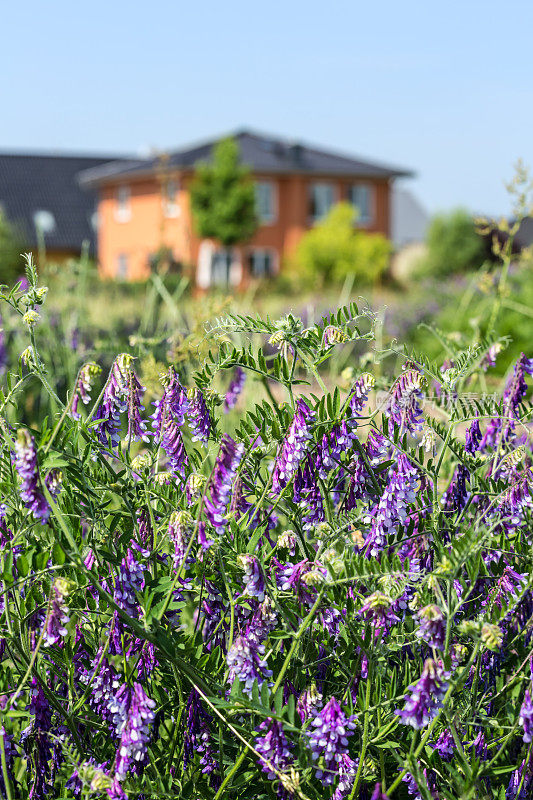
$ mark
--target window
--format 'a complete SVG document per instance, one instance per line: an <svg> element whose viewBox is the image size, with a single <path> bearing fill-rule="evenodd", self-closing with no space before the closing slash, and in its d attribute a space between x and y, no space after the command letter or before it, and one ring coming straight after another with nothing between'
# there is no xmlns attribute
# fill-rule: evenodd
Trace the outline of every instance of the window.
<svg viewBox="0 0 533 800"><path fill-rule="evenodd" d="M335 202L335 188L332 184L322 183L313 183L310 188L310 214L312 221L317 221L325 217Z"/></svg>
<svg viewBox="0 0 533 800"><path fill-rule="evenodd" d="M274 192L274 185L270 182L256 182L255 189L256 212L261 223L271 223L275 220L276 216Z"/></svg>
<svg viewBox="0 0 533 800"><path fill-rule="evenodd" d="M373 206L372 187L367 184L354 184L349 187L348 196L349 201L357 211L356 223L363 225L367 225L373 222Z"/></svg>
<svg viewBox="0 0 533 800"><path fill-rule="evenodd" d="M131 193L130 186L122 185L117 188L116 195L116 219L120 222L126 222L130 220L131 216L131 204L130 206Z"/></svg>
<svg viewBox="0 0 533 800"><path fill-rule="evenodd" d="M272 276L274 273L274 251L267 249L253 249L249 256L249 266L251 276L257 278L264 278Z"/></svg>
<svg viewBox="0 0 533 800"><path fill-rule="evenodd" d="M129 269L128 258L127 254L121 252L117 257L117 261L116 278L120 280L124 280L128 278L128 273Z"/></svg>
<svg viewBox="0 0 533 800"><path fill-rule="evenodd" d="M177 201L178 185L177 181L171 179L167 181L163 187L163 206L165 217L177 217L179 213L179 209Z"/></svg>

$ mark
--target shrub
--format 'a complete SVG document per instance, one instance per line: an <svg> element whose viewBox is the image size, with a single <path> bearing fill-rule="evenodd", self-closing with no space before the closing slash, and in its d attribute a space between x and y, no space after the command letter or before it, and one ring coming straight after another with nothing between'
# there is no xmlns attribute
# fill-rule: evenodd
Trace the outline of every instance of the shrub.
<svg viewBox="0 0 533 800"><path fill-rule="evenodd" d="M55 398L60 411L29 429L15 421L2 425L1 474L0 737L0 788L5 797L167 797L248 800L343 798L517 798L533 792L531 646L533 505L529 445L522 432L532 410L527 398L533 360L521 356L503 393L482 399L463 391L495 342L458 352L454 367L444 371L420 354L410 353L404 370L391 385L359 372L348 393L325 387L317 368L338 348L359 338L357 307L352 305L308 328L292 314L275 322L242 316L222 316L208 333L220 339L220 350L195 372L188 392L170 364L150 420L132 355L120 353L102 382L97 364L85 363L69 393ZM10 365L0 411L13 404L28 372L54 395L40 351L39 310L45 294L30 263L28 291L3 294L29 338L23 361ZM245 378L252 381L253 406L240 414L234 409ZM231 376L221 416L215 379L228 371ZM275 349L268 357L248 346L248 337L261 337ZM274 387L285 395L285 404L269 398Z"/></svg>
<svg viewBox="0 0 533 800"><path fill-rule="evenodd" d="M339 203L331 209L327 216L311 230L305 233L300 242L293 260L294 268L315 282L325 283L341 281L352 274L357 282L369 283L380 277L387 267L392 246L382 234L369 234L354 227L354 208L348 203Z"/></svg>
<svg viewBox="0 0 533 800"><path fill-rule="evenodd" d="M435 277L444 277L448 275L466 272L480 267L487 256L486 245L483 239L476 231L474 220L468 212L462 209L457 209L447 214L439 214L433 217L428 230L426 242L428 251L426 256L419 262L417 270L418 274L431 275Z"/></svg>

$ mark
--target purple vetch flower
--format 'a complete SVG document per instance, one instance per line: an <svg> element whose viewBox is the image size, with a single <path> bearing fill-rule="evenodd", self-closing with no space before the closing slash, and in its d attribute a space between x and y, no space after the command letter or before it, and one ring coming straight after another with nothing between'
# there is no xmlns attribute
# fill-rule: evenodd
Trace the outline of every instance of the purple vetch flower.
<svg viewBox="0 0 533 800"><path fill-rule="evenodd" d="M524 378L526 374L533 376L533 358L527 358L526 358L523 352L515 365L513 375L506 387L504 394L504 403L507 411L510 416L517 417L518 410L527 392L527 385Z"/></svg>
<svg viewBox="0 0 533 800"><path fill-rule="evenodd" d="M302 398L296 400L296 408L294 416L286 436L280 446L272 474L272 491L277 495L289 483L306 453L311 436L310 427L314 419L314 413Z"/></svg>
<svg viewBox="0 0 533 800"><path fill-rule="evenodd" d="M318 765L315 774L317 779L321 779L324 785L332 785L339 771L339 767L343 756L348 754L348 737L352 735L356 725L353 717L347 717L336 700L333 696L311 722L312 731L309 732L309 745L313 760L323 759L322 763Z"/></svg>
<svg viewBox="0 0 533 800"><path fill-rule="evenodd" d="M185 415L189 408L189 402L185 391L172 367L171 367L164 379L165 384L162 398L155 403L155 411L152 417L152 423L155 435L169 461L170 471L177 476L185 477L185 470L188 460L180 428L184 424Z"/></svg>
<svg viewBox="0 0 533 800"><path fill-rule="evenodd" d="M21 429L18 433L17 439L14 445L15 453L15 467L21 480L20 495L27 508L32 512L35 519L40 520L44 523L50 518L50 508L41 490L37 458L37 451L34 438L28 431Z"/></svg>
<svg viewBox="0 0 533 800"><path fill-rule="evenodd" d="M527 574L520 574L510 566L506 565L501 576L498 579L495 585L482 600L482 608L486 608L493 605L500 609L502 609L504 603L508 602L510 597L516 596L524 589L527 584L528 578Z"/></svg>
<svg viewBox="0 0 533 800"><path fill-rule="evenodd" d="M311 460L307 459L303 467L299 465L294 481L294 486L293 501L300 503L302 510L302 526L304 530L310 531L325 520L325 515L322 498L318 482L317 474L311 464Z"/></svg>
<svg viewBox="0 0 533 800"><path fill-rule="evenodd" d="M377 465L384 461L388 460L390 444L384 435L372 428L369 433L365 444L365 448L371 465Z"/></svg>
<svg viewBox="0 0 533 800"><path fill-rule="evenodd" d="M441 650L444 648L446 633L446 625L444 615L438 606L431 604L419 610L417 616L419 622L419 626L415 633L416 636L426 642L430 647Z"/></svg>
<svg viewBox="0 0 533 800"><path fill-rule="evenodd" d="M478 419L474 419L470 426L467 428L465 436L465 448L466 452L472 455L478 450L483 437L481 431Z"/></svg>
<svg viewBox="0 0 533 800"><path fill-rule="evenodd" d="M450 515L460 512L464 507L468 499L468 493L467 483L470 479L470 475L469 471L463 464L459 464L456 468L453 476L448 487L442 495L441 502L443 512Z"/></svg>
<svg viewBox="0 0 533 800"><path fill-rule="evenodd" d="M442 760L449 761L454 754L456 747L452 734L449 729L441 732L435 744L435 748L438 752Z"/></svg>
<svg viewBox="0 0 533 800"><path fill-rule="evenodd" d="M202 773L211 777L211 784L212 788L220 782L216 775L220 769L217 758L218 750L216 745L212 743L209 725L211 718L202 705L198 692L193 688L187 700L187 709L183 742L183 769L185 770L194 759L195 753L201 753L200 764Z"/></svg>
<svg viewBox="0 0 533 800"><path fill-rule="evenodd" d="M425 384L425 379L421 372L415 369L408 369L397 379L383 412L396 423L402 431L407 431L412 434L421 430L423 422L422 417L422 408L420 404L422 397L422 389Z"/></svg>
<svg viewBox="0 0 533 800"><path fill-rule="evenodd" d="M248 625L247 634L248 639L257 643L261 643L265 641L276 626L277 622L277 615L274 609L273 601L269 597L265 597L262 603L260 603L253 615Z"/></svg>
<svg viewBox="0 0 533 800"><path fill-rule="evenodd" d="M81 415L78 409L80 400L84 405L88 405L91 399L90 393L93 387L94 381L101 372L100 366L93 362L85 364L80 370L74 388L69 411L69 415L76 420L80 419Z"/></svg>
<svg viewBox="0 0 533 800"><path fill-rule="evenodd" d="M389 800L389 796L382 790L382 786L380 783L376 783L373 793L370 800Z"/></svg>
<svg viewBox="0 0 533 800"><path fill-rule="evenodd" d="M184 509L180 511L173 512L169 521L168 531L169 539L174 543L174 554L173 556L175 569L178 569L183 564L188 543L189 538L192 532L194 520L190 513ZM194 561L189 552L185 566L189 566Z"/></svg>
<svg viewBox="0 0 533 800"><path fill-rule="evenodd" d="M129 701L127 705L127 711L121 728L117 731L121 735L116 760L115 775L119 781L124 779L133 766L141 765L146 759L150 735L150 727L155 721L154 709L157 704L147 696L142 686L138 683L134 683L133 688L126 690L129 694Z"/></svg>
<svg viewBox="0 0 533 800"><path fill-rule="evenodd" d="M436 662L432 659L426 659L421 677L417 682L409 686L405 699L404 709L394 711L401 719L402 724L409 725L416 729L424 728L433 720L442 705L442 701L448 688L448 681L449 673L445 672L440 662Z"/></svg>
<svg viewBox="0 0 533 800"><path fill-rule="evenodd" d="M188 396L189 404L187 411L190 426L193 432L192 441L201 441L207 445L211 429L211 418L203 394L198 388L190 391Z"/></svg>
<svg viewBox="0 0 533 800"><path fill-rule="evenodd" d="M304 690L297 700L297 711L303 724L307 719L309 719L317 714L319 709L322 705L323 696L318 690L315 684L312 684L308 689Z"/></svg>
<svg viewBox="0 0 533 800"><path fill-rule="evenodd" d="M515 468L505 477L510 485L508 489L499 497L497 505L500 512L506 519L506 528L513 529L522 523L524 511L527 509L533 509L533 473L529 467L520 472Z"/></svg>
<svg viewBox="0 0 533 800"><path fill-rule="evenodd" d="M496 342L489 347L480 364L481 367L484 371L495 366L496 359L498 355L502 350L503 346L501 342Z"/></svg>
<svg viewBox="0 0 533 800"><path fill-rule="evenodd" d="M121 413L127 413L128 427L127 436L128 440L148 440L146 424L141 418L142 399L145 389L140 383L132 367L133 359L131 355L123 353L116 358L112 366L104 391L101 405L96 415L101 421L97 429L99 438L103 445L107 445L109 439L113 448L118 446L121 426L120 417Z"/></svg>
<svg viewBox="0 0 533 800"><path fill-rule="evenodd" d="M240 554L237 559L239 565L244 571L243 581L246 587L243 596L254 597L260 602L264 600L265 596L265 583L264 576L257 558L254 555Z"/></svg>
<svg viewBox="0 0 533 800"><path fill-rule="evenodd" d="M371 529L367 540L369 555L378 556L387 543L387 536L401 524L405 524L408 516L408 506L415 501L415 493L418 483L418 472L403 453L398 454L396 466L391 468L388 481L380 500L371 513L365 518L365 522L371 523Z"/></svg>
<svg viewBox="0 0 533 800"><path fill-rule="evenodd" d="M287 770L291 763L291 749L288 741L285 735L282 723L271 718L267 718L259 725L258 730L262 735L258 736L255 742L255 749L264 759L258 759L258 763L263 771L270 780L274 780L278 777L278 773L282 773ZM286 796L285 792L282 785L278 789L278 796L282 797Z"/></svg>
<svg viewBox="0 0 533 800"><path fill-rule="evenodd" d="M291 591L295 593L301 603L308 604L313 603L317 591L311 591L312 588L323 581L327 576L327 570L320 562L312 562L307 559L304 559L296 564L277 562L276 577L279 588L283 591Z"/></svg>
<svg viewBox="0 0 533 800"><path fill-rule="evenodd" d="M88 699L89 704L94 711L104 720L109 723L113 723L114 718L114 714L111 709L118 690L121 684L120 676L112 665L108 662L107 658L103 657L101 651L98 651L92 662L90 671L85 671L82 667L79 678L83 684L90 685L90 693Z"/></svg>
<svg viewBox="0 0 533 800"><path fill-rule="evenodd" d="M523 702L520 710L519 723L524 728L523 740L526 744L532 742L533 738L533 702L529 690L526 690Z"/></svg>
<svg viewBox="0 0 533 800"><path fill-rule="evenodd" d="M331 800L344 800L349 797L349 794L353 786L357 772L358 761L354 761L346 752L341 757L338 766L338 772L339 782L335 791L332 796Z"/></svg>
<svg viewBox="0 0 533 800"><path fill-rule="evenodd" d="M114 599L117 604L132 617L138 617L138 605L136 597L136 592L140 592L144 587L144 569L135 559L132 550L128 549L126 557L122 559L114 592Z"/></svg>
<svg viewBox="0 0 533 800"><path fill-rule="evenodd" d="M31 723L20 733L20 741L24 750L29 766L28 772L33 781L29 794L30 798L43 798L50 797L53 789L51 778L51 765L52 749L49 733L52 726L52 710L45 696L42 686L36 677L32 677L31 682L29 710Z"/></svg>
<svg viewBox="0 0 533 800"><path fill-rule="evenodd" d="M228 388L225 398L223 406L224 413L227 413L234 408L245 384L246 378L246 373L241 367L237 366L234 371L234 373Z"/></svg>
<svg viewBox="0 0 533 800"><path fill-rule="evenodd" d="M395 623L399 621L399 617L393 612L393 603L391 598L380 591L374 591L366 600L359 612L360 616L375 626L377 631L388 631Z"/></svg>
<svg viewBox="0 0 533 800"><path fill-rule="evenodd" d="M64 578L57 578L53 583L49 605L44 627L43 644L46 647L56 644L68 633L66 626L69 621L69 609L66 600L73 585L72 582Z"/></svg>
<svg viewBox="0 0 533 800"><path fill-rule="evenodd" d="M265 652L265 646L257 642L254 636L250 636L247 631L236 638L229 650L226 657L228 668L228 681L232 686L236 679L243 684L243 692L251 697L254 683L257 679L259 689L266 680L273 675L263 657Z"/></svg>
<svg viewBox="0 0 533 800"><path fill-rule="evenodd" d="M207 518L218 534L222 534L227 524L226 513L230 498L233 481L244 452L244 443L237 444L229 435L223 435L220 450L214 467L208 490L209 495L205 500L205 510Z"/></svg>
<svg viewBox="0 0 533 800"><path fill-rule="evenodd" d="M369 373L363 373L355 382L350 392L351 396L349 403L349 407L351 412L351 416L348 421L351 428L357 427L357 420L361 415L365 405L366 405L370 391L375 386L375 378Z"/></svg>
<svg viewBox="0 0 533 800"><path fill-rule="evenodd" d="M512 774L505 795L505 800L530 800L531 796L530 790L533 784L533 761L528 753L517 769Z"/></svg>
<svg viewBox="0 0 533 800"><path fill-rule="evenodd" d="M122 788L119 781L115 778L111 777L106 770L107 762L101 764L95 763L92 759L77 766L66 783L66 787L71 791L76 799L82 797L83 786L88 785L91 793L99 793L104 792L109 800L128 800L128 797Z"/></svg>
<svg viewBox="0 0 533 800"><path fill-rule="evenodd" d="M349 450L356 435L350 431L347 422L344 421L340 424L334 425L330 432L324 434L318 445L313 458L313 462L317 468L319 476L323 479L327 478L328 474L340 464L342 454Z"/></svg>

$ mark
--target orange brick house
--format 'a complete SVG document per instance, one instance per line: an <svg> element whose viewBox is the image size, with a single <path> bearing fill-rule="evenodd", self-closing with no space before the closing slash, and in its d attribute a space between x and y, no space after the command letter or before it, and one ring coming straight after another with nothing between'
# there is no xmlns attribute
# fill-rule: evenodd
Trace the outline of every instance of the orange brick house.
<svg viewBox="0 0 533 800"><path fill-rule="evenodd" d="M259 227L252 239L241 246L226 251L212 241L200 240L196 234L191 212L188 188L198 161L209 159L215 140L196 147L177 151L162 158L114 162L82 172L79 177L82 186L98 191L98 260L101 273L105 277L134 280L147 278L157 253L166 247L175 262L193 270L196 286L204 289L214 285L245 285L250 278L274 275L279 272L284 258L294 250L303 234L327 213L334 204L342 200L349 201L358 209L357 227L390 236L390 209L391 185L395 178L412 175L408 171L365 161L301 144L243 131L233 135L240 148L242 162L249 166L256 184L256 203Z"/></svg>

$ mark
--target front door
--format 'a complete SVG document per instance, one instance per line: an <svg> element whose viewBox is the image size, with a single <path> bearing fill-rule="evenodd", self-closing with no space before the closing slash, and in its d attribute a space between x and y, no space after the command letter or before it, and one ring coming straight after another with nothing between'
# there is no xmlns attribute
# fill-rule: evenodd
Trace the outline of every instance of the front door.
<svg viewBox="0 0 533 800"><path fill-rule="evenodd" d="M223 249L214 252L212 255L211 266L211 285L226 288L230 285L230 273L232 262L232 251Z"/></svg>

